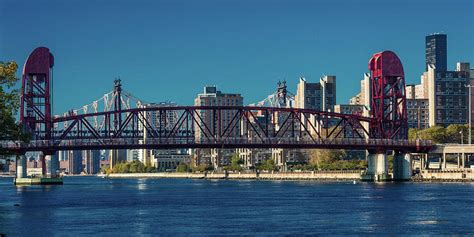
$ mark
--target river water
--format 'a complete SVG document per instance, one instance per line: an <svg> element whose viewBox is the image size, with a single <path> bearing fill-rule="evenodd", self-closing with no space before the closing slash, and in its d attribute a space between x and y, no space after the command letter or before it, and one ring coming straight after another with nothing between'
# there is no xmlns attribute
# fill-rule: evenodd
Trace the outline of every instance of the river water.
<svg viewBox="0 0 474 237"><path fill-rule="evenodd" d="M72 236L97 235L112 236L147 235L298 235L352 234L415 235L421 234L436 235L456 234L474 235L474 183L388 183L383 184L340 182L200 180L178 179L104 179L93 177L65 177L64 185L15 187L11 178L0 178L0 233L10 236Z"/></svg>

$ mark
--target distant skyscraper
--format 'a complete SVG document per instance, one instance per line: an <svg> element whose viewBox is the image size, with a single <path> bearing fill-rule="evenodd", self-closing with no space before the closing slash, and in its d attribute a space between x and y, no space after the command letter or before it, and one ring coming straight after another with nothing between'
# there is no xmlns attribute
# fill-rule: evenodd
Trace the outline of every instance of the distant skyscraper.
<svg viewBox="0 0 474 237"><path fill-rule="evenodd" d="M322 90L322 110L325 111L329 111L333 112L334 111L334 107L336 103L336 76L324 76L320 78L320 82Z"/></svg>
<svg viewBox="0 0 474 237"><path fill-rule="evenodd" d="M126 162L127 158L127 150L123 149L118 149L120 150L110 150L109 153L109 158L110 168L116 167L114 166L119 163Z"/></svg>
<svg viewBox="0 0 474 237"><path fill-rule="evenodd" d="M301 77L297 86L297 92L295 96L295 105L297 108L312 109L322 111L334 111L334 106L336 102L336 76L324 76L320 78L319 84L318 82L313 83L307 82L305 78Z"/></svg>
<svg viewBox="0 0 474 237"><path fill-rule="evenodd" d="M322 110L321 101L322 99L321 84L316 82L316 83L307 82L305 78L301 77L298 84L297 85L297 92L295 96L295 105L297 108L310 109L318 110Z"/></svg>
<svg viewBox="0 0 474 237"><path fill-rule="evenodd" d="M447 71L447 34L431 34L433 35L426 36L425 55L426 62L425 71L428 71L428 65L434 65L437 71Z"/></svg>
<svg viewBox="0 0 474 237"><path fill-rule="evenodd" d="M100 170L100 150L88 150L84 151L85 162L86 164L86 169L85 169L87 174L97 174Z"/></svg>
<svg viewBox="0 0 474 237"><path fill-rule="evenodd" d="M82 157L83 159L82 153L84 152L76 150L75 150L73 151L67 151L69 152L68 159L68 170L69 174L80 174L83 170Z"/></svg>

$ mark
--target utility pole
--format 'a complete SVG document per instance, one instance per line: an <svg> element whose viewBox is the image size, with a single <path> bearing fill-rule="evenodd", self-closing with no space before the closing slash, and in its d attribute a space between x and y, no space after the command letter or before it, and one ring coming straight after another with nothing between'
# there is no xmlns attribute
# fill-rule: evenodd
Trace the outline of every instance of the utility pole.
<svg viewBox="0 0 474 237"><path fill-rule="evenodd" d="M472 128L471 119L472 115L471 106L471 88L474 86L469 84L464 86L468 87L468 95L469 99L468 112L469 113L468 118L469 119L468 124L469 122L468 144L471 145L471 138L472 140L471 133Z"/></svg>

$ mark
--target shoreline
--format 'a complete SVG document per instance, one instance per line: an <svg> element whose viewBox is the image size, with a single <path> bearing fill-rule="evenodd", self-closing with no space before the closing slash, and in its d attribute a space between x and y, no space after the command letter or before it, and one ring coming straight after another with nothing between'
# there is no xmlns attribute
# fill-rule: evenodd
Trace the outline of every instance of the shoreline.
<svg viewBox="0 0 474 237"><path fill-rule="evenodd" d="M307 172L294 172L254 173L219 173L215 172L201 173L183 173L171 172L149 173L131 173L111 174L107 175L103 174L98 174L97 177L114 179L129 178L147 178L151 179L168 178L195 179L203 179L214 180L218 179L237 180L277 180L312 181L310 180L319 181L363 181L361 178L362 171L356 170L358 171L329 171ZM426 177L414 176L406 182L427 183L445 183L460 182L467 183L474 182L474 176L472 172L462 171L464 172L444 172L439 176L432 176L432 172ZM392 180L387 180L387 182L395 182ZM466 175L466 173L470 174L472 175ZM438 174L441 172L435 172Z"/></svg>
<svg viewBox="0 0 474 237"><path fill-rule="evenodd" d="M330 181L339 182L350 181L367 182L361 179L363 170L346 170L344 171L324 171L302 172L263 172L259 173L235 172L224 173L218 172L187 173L171 172L145 173L123 173L109 174L67 175L61 176L65 178L72 177L92 177L116 179L189 179L226 180L277 180L300 181ZM412 176L410 180L406 180L406 182L423 183L474 183L474 172L469 168L464 170L448 170L444 171L436 170L424 170L419 174ZM1 175L0 178L15 178L15 175ZM384 182L396 182L393 180L387 180Z"/></svg>
<svg viewBox="0 0 474 237"><path fill-rule="evenodd" d="M332 180L351 181L353 180L360 181L361 177L361 171L332 171L328 172L295 172L281 173L277 172L261 173L219 173L215 172L193 173L162 172L158 173L127 173L103 175L97 175L98 177L115 179L122 178L173 178L196 179L218 179L241 180Z"/></svg>

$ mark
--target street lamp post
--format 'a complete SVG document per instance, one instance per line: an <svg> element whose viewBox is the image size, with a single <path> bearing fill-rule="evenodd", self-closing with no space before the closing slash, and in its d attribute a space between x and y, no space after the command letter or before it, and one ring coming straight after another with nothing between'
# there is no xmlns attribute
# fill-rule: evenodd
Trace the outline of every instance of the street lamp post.
<svg viewBox="0 0 474 237"><path fill-rule="evenodd" d="M471 133L472 128L471 121L472 112L471 109L471 88L474 86L469 84L470 85L464 85L469 88L468 89L469 93L468 91L469 102L468 113L469 113L468 117L469 121L468 120L469 126L469 134L468 139L469 137L468 144L471 145L471 138L472 140Z"/></svg>

